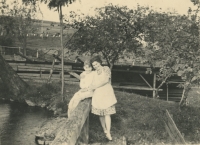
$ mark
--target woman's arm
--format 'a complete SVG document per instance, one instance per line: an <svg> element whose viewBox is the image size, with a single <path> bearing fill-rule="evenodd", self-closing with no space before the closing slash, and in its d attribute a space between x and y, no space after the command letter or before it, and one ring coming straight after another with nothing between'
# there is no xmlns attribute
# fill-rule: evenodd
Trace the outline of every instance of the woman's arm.
<svg viewBox="0 0 200 145"><path fill-rule="evenodd" d="M110 82L111 73L109 67L105 67L103 68L104 74L103 80L101 77L101 81L100 81L94 85L91 85L89 88L89 89L94 90L105 85Z"/></svg>
<svg viewBox="0 0 200 145"><path fill-rule="evenodd" d="M109 77L107 77L105 78L99 82L99 83L94 86L90 86L94 89L93 90L103 86L107 84L108 82L109 84Z"/></svg>

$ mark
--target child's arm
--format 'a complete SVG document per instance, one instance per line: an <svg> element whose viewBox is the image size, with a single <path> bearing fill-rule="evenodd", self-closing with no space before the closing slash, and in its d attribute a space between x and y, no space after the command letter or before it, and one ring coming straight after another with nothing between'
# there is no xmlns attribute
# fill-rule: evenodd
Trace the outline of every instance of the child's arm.
<svg viewBox="0 0 200 145"><path fill-rule="evenodd" d="M85 75L83 71L80 75L80 84L79 85L81 89L84 88L85 88L83 81L83 80L85 77Z"/></svg>

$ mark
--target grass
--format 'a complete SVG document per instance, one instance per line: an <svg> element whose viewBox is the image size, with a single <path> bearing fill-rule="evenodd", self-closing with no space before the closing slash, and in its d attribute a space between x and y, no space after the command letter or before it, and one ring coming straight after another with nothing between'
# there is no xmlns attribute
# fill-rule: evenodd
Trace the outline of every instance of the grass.
<svg viewBox="0 0 200 145"><path fill-rule="evenodd" d="M163 117L166 110L167 109L173 117L174 120L178 128L183 135L187 143L200 143L200 113L199 115L200 108L197 106L194 107L191 102L189 106L180 109L178 103L173 102L169 102L157 99L153 99L138 95L133 93L129 93L125 92L115 91L118 102L116 106L117 113L112 116L112 125L111 132L114 138L118 138L122 136L125 136L129 145L134 144L171 144L171 141L169 136L165 130L163 121ZM51 84L42 84L38 83L32 84L35 88L32 93L30 92L29 96L38 99L45 100L49 100L56 97L55 101L57 109L61 110L61 113L67 113L67 105L69 101L73 95L79 88L79 86L74 84L66 84L65 89L64 102L61 102L60 92L60 88L61 84L55 82ZM90 113L89 143L106 142L106 139L100 124L98 116L94 115ZM193 98L189 98L193 101L195 94L196 90L191 90L190 95L193 94ZM195 100L199 100L198 96ZM37 92L34 95L35 90Z"/></svg>
<svg viewBox="0 0 200 145"><path fill-rule="evenodd" d="M188 106L180 110L178 103L172 102L168 102L161 100L148 98L134 94L123 92L115 92L118 102L116 105L117 113L112 116L112 128L111 130L114 137L124 136L128 139L128 144L162 144L160 143L170 144L171 142L169 136L165 130L163 120L164 113L166 109L170 112L178 128L183 135L187 143L200 143L199 132L200 132L199 128L200 124L199 120L200 118L200 113L199 115L200 108L191 106ZM98 117L91 114L90 119L90 142L101 142L105 138L99 122Z"/></svg>
<svg viewBox="0 0 200 145"><path fill-rule="evenodd" d="M199 115L200 108L196 106L196 107L192 106L192 103L188 106L180 110L178 103L172 102L168 102L161 100L148 98L134 94L123 92L115 92L118 102L116 105L117 113L112 116L112 128L111 130L114 137L126 136L128 144L144 144L142 143L151 144L159 144L162 142L168 144L172 143L164 127L163 118L164 113L166 109L170 112L178 128L183 135L187 143L200 143L200 132L199 128L200 124L199 120L200 118L200 113ZM90 114L90 142L101 142L105 138L102 130L97 116ZM196 90L191 90L190 94L194 94ZM199 100L199 98L196 99Z"/></svg>

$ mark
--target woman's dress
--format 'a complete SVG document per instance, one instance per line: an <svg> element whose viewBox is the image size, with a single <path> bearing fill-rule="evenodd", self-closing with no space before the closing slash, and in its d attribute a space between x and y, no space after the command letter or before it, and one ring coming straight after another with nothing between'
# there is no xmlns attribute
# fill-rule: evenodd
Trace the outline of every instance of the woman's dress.
<svg viewBox="0 0 200 145"><path fill-rule="evenodd" d="M92 113L98 115L102 115L100 116L114 114L116 113L115 106L115 105L117 102L114 92L114 91L111 85L111 72L109 68L110 67L104 66L99 74L96 70L94 73L94 79L92 85L93 86L99 86L99 85L104 83L107 82L106 84L100 87L97 87L94 92L92 99Z"/></svg>

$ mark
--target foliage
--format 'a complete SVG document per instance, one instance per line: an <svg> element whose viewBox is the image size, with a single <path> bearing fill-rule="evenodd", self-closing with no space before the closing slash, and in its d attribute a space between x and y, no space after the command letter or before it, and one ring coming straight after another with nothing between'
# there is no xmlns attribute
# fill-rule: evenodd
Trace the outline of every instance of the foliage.
<svg viewBox="0 0 200 145"><path fill-rule="evenodd" d="M48 7L51 9L52 8L57 8L58 14L59 14L60 26L60 32L61 38L60 36L61 44L61 53L59 53L59 55L62 54L61 63L62 61L62 82L61 93L62 101L64 97L63 95L64 91L63 93L64 89L64 66L63 68L64 64L64 55L63 40L63 20L62 7L66 5L70 4L74 1L76 0L48 0L50 1L46 0L22 0L23 2L27 4L29 3L30 4L34 4L32 5L37 6L35 5L37 1L48 3Z"/></svg>
<svg viewBox="0 0 200 145"><path fill-rule="evenodd" d="M0 1L0 16L1 14L0 19L0 45L6 46L7 45L12 45L14 43L13 39L14 41L13 37L14 38L13 34L14 32L13 28L14 26L14 20L13 18L3 14L7 13L8 9L9 6L5 3L7 2L2 1L1 3Z"/></svg>
<svg viewBox="0 0 200 145"><path fill-rule="evenodd" d="M189 91L189 86L191 85L192 81L196 80L199 75L199 57L200 53L199 46L199 30L198 25L196 22L184 15L183 16L179 15L172 14L166 13L158 13L154 12L148 14L144 21L144 25L145 41L148 43L146 47L148 51L147 57L150 63L155 66L157 62L160 62L160 73L157 78L165 82L169 77L175 74L181 76L185 80L185 84L183 86L179 85L180 87L184 87L183 98L187 98L187 93L185 93Z"/></svg>
<svg viewBox="0 0 200 145"><path fill-rule="evenodd" d="M191 2L195 5L199 4L200 2L199 0L191 0Z"/></svg>
<svg viewBox="0 0 200 145"><path fill-rule="evenodd" d="M26 49L27 39L27 35L36 32L38 28L38 23L36 26L35 23L35 16L36 10L35 8L31 6L27 6L21 5L16 1L13 2L9 5L7 5L6 1L5 1L1 3L1 8L0 6L2 16L1 17L2 20L1 23L2 30L1 31L3 36L9 40L16 40L13 38L17 38L21 44L21 45L24 50L24 55L26 55ZM8 43L6 44L10 45L13 43Z"/></svg>
<svg viewBox="0 0 200 145"><path fill-rule="evenodd" d="M87 16L84 18L79 17L75 12L71 12L70 17L71 15L72 20L66 20L72 27L78 29L71 42L69 46L65 46L73 52L77 52L80 54L90 54L88 55L97 54L101 54L105 58L107 62L110 67L119 59L124 59L124 57L132 57L139 56L143 55L142 49L142 45L140 41L141 28L141 24L140 22L144 15L147 10L147 7L137 7L136 9L132 10L125 7L121 7L110 5L104 7L96 9L97 14L94 16Z"/></svg>

